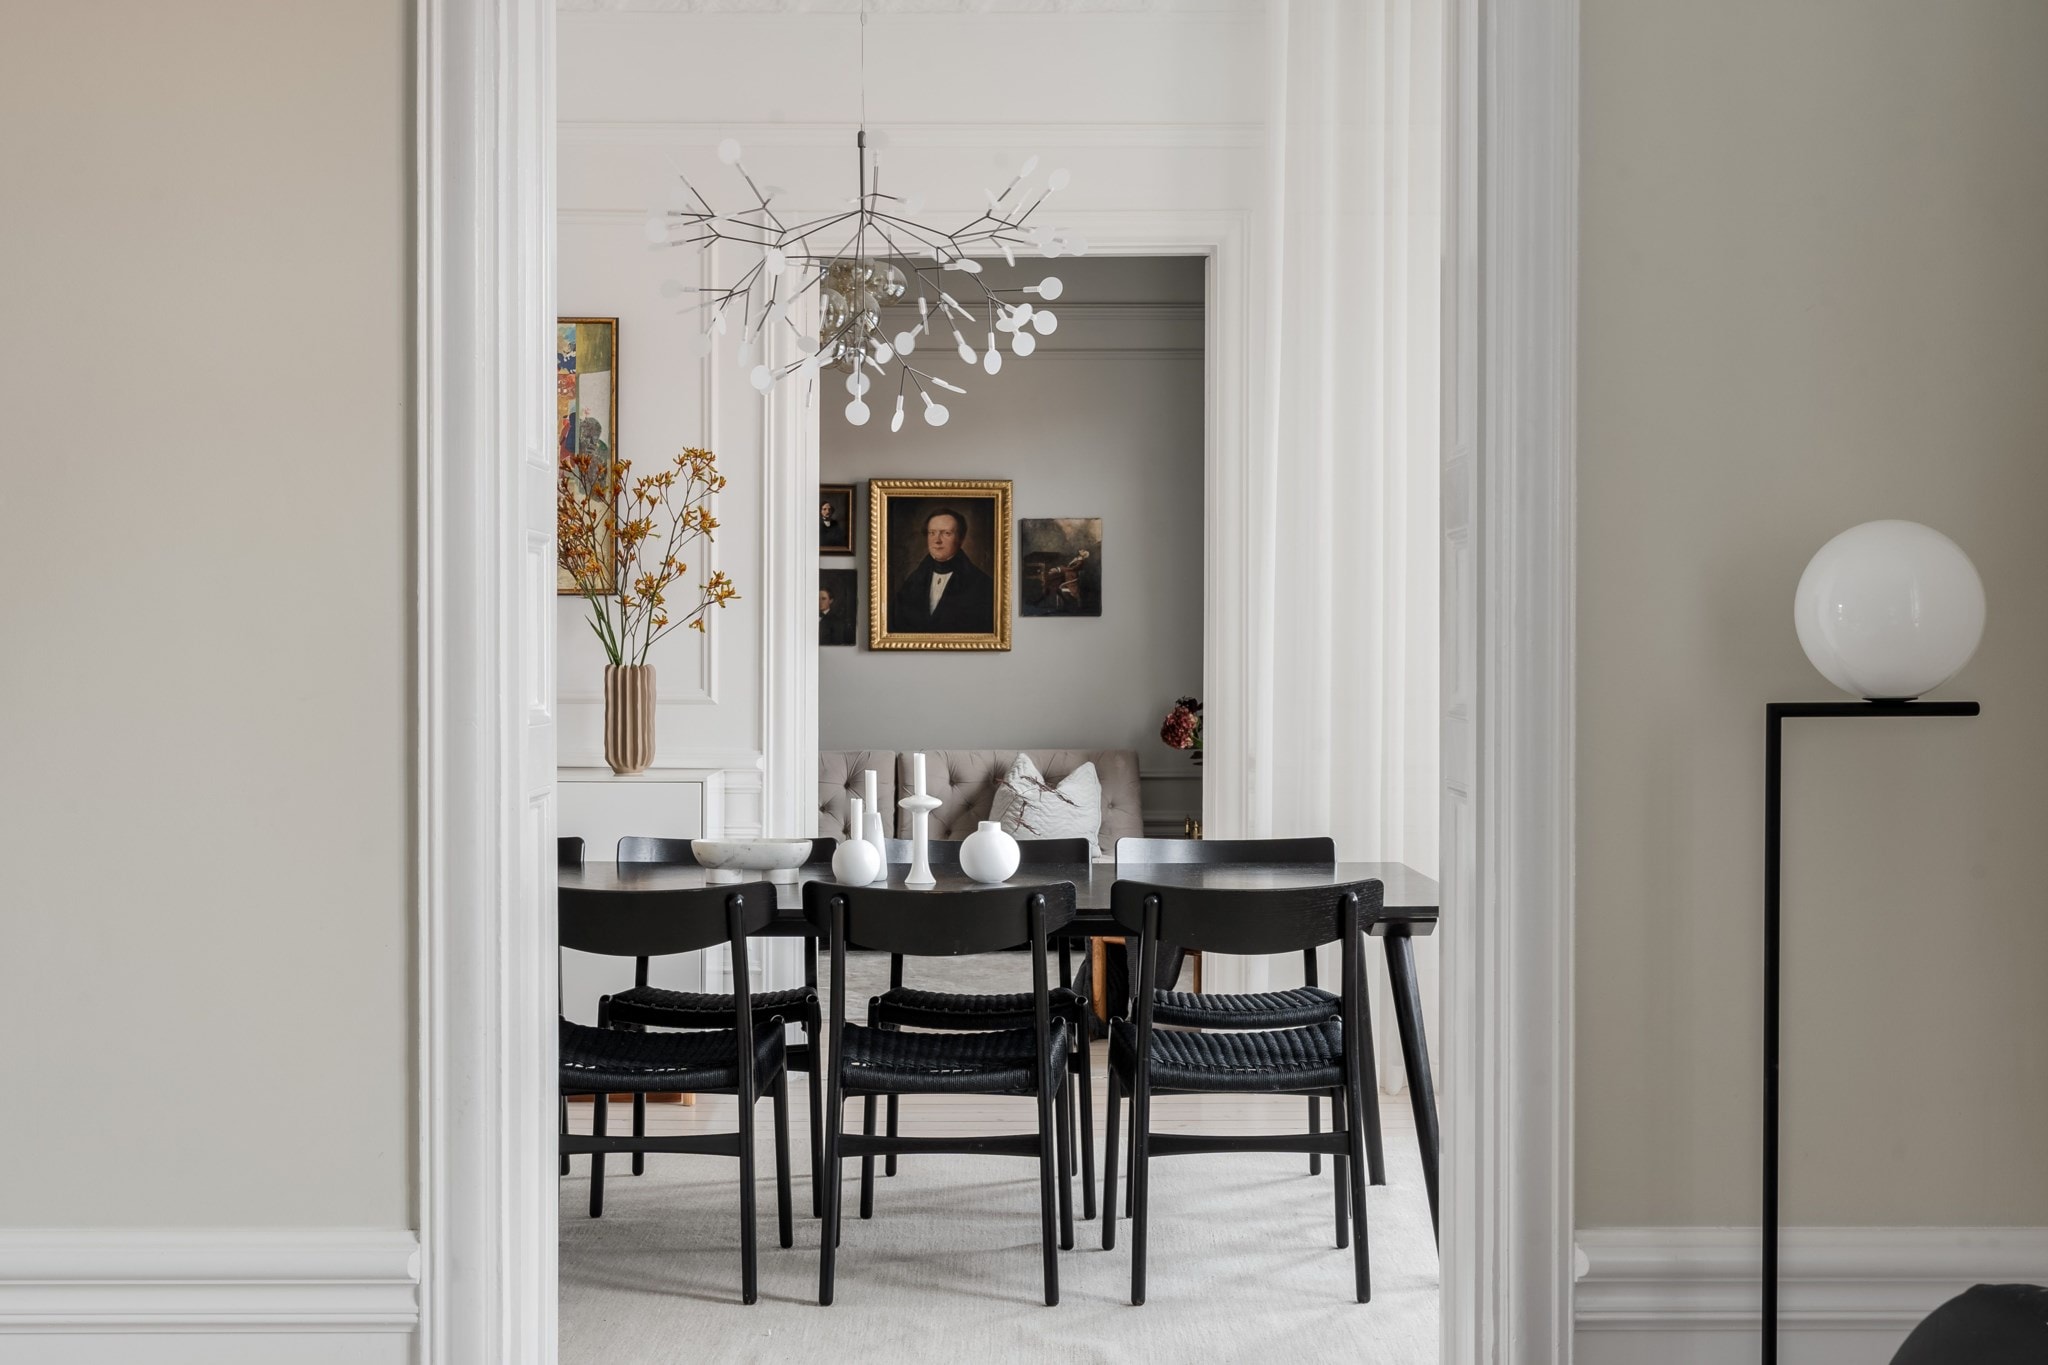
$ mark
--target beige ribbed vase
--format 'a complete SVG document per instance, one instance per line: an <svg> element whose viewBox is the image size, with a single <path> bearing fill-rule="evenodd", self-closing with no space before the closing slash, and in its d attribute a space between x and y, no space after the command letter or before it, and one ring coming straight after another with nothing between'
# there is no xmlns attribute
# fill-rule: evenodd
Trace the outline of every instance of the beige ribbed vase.
<svg viewBox="0 0 2048 1365"><path fill-rule="evenodd" d="M640 774L650 766L655 753L655 668L651 665L607 665L605 669L605 758L618 775Z"/></svg>

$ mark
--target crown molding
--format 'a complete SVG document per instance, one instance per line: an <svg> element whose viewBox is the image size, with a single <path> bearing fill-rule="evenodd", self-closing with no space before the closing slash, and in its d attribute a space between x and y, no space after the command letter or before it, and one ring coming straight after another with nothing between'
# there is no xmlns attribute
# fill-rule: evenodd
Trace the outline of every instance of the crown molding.
<svg viewBox="0 0 2048 1365"><path fill-rule="evenodd" d="M1258 18L1264 14L1265 0L865 0L865 12L876 17L976 16L1021 17L1076 15L1121 17L1134 15L1173 18ZM775 16L795 14L857 15L862 12L863 0L556 0L561 13L641 13L728 16Z"/></svg>
<svg viewBox="0 0 2048 1365"><path fill-rule="evenodd" d="M1263 149L1265 128L1257 123L1182 124L1108 121L983 123L951 121L878 124L869 130L871 148L997 149L1096 148L1154 150ZM715 123L690 120L565 120L556 124L559 147L623 145L711 148L729 136L749 148L844 148L857 128L854 122L751 122Z"/></svg>

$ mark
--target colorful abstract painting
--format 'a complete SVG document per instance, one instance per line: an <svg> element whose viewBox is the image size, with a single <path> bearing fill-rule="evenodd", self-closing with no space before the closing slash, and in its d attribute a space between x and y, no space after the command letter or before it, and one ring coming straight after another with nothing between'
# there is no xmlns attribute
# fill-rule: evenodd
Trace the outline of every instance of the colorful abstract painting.
<svg viewBox="0 0 2048 1365"><path fill-rule="evenodd" d="M617 364L618 322L616 318L560 318L557 329L557 426L559 458L565 463L578 454L590 456L594 461L609 462L617 452ZM576 593L578 589L570 573L558 568L558 593Z"/></svg>

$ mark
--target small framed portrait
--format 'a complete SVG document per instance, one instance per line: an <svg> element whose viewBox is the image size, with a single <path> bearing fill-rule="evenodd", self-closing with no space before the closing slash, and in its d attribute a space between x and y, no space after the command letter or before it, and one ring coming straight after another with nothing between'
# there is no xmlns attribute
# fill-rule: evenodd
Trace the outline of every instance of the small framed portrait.
<svg viewBox="0 0 2048 1365"><path fill-rule="evenodd" d="M601 467L617 457L618 367L618 322L617 318L558 318L557 333L557 407L558 457L566 480L572 462L580 457ZM617 508L604 506L595 486L611 486L608 476L587 474L578 476L587 508L582 515L610 544L610 554L602 555L608 566L617 564ZM582 593L573 574L558 566L558 595ZM592 585L611 592L609 567L605 581Z"/></svg>
<svg viewBox="0 0 2048 1365"><path fill-rule="evenodd" d="M1019 615L1029 617L1099 617L1102 613L1102 522L1100 518L1052 518L1044 519L1020 519L1018 536L1022 583Z"/></svg>
<svg viewBox="0 0 2048 1365"><path fill-rule="evenodd" d="M870 480L869 485L869 646L877 650L1009 650L1011 631L1011 483L1007 480Z"/></svg>
<svg viewBox="0 0 2048 1365"><path fill-rule="evenodd" d="M820 484L820 531L819 550L821 554L853 554L854 486Z"/></svg>
<svg viewBox="0 0 2048 1365"><path fill-rule="evenodd" d="M820 630L819 643L821 647L843 646L850 647L856 645L856 628L858 619L856 571L852 568L820 570L819 609Z"/></svg>

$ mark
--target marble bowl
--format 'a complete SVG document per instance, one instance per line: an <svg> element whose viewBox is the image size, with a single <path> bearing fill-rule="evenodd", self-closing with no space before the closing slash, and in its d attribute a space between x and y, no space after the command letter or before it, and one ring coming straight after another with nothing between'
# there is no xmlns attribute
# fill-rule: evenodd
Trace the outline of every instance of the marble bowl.
<svg viewBox="0 0 2048 1365"><path fill-rule="evenodd" d="M710 870L763 872L794 869L803 865L810 856L813 840L800 838L762 838L758 839L692 839L692 852L700 866Z"/></svg>

